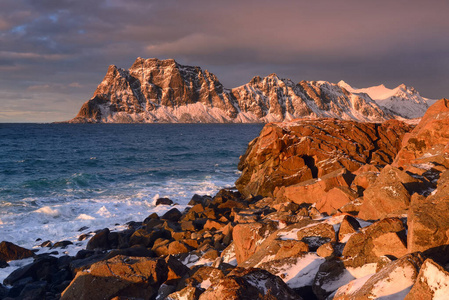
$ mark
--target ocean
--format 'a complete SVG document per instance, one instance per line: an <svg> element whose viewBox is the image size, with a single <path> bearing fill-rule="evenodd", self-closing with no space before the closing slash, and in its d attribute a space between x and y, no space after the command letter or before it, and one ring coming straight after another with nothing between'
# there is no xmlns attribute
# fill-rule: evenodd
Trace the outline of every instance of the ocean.
<svg viewBox="0 0 449 300"><path fill-rule="evenodd" d="M103 228L120 229L129 221L141 221L153 212L161 214L170 208L166 206L155 207L155 200L160 197L168 197L174 201L182 211L194 194L212 195L222 188L233 186L240 173L237 169L239 156L244 154L249 142L257 136L264 125L260 124L0 124L0 240L6 240L27 248L38 249L40 253L55 251L60 255L67 254L72 255L85 246L86 241L78 241L79 235ZM52 249L38 246L47 239L53 242L68 240L74 243L65 249ZM11 266L0 271L0 280L22 262L13 262Z"/></svg>

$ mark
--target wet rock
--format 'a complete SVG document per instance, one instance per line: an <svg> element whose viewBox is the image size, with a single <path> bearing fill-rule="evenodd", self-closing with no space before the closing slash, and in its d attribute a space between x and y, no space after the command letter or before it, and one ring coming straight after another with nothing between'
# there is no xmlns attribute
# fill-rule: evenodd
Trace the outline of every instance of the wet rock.
<svg viewBox="0 0 449 300"><path fill-rule="evenodd" d="M50 248L60 248L64 249L68 246L74 244L70 241L59 241L61 242L57 242Z"/></svg>
<svg viewBox="0 0 449 300"><path fill-rule="evenodd" d="M173 208L165 213L161 218L161 219L170 221L174 222L178 222L182 215L180 211L176 208Z"/></svg>
<svg viewBox="0 0 449 300"><path fill-rule="evenodd" d="M405 300L411 300L418 299L423 300L442 299L446 299L449 294L449 274L446 270L431 259L426 259L421 267L415 283L410 291L404 299Z"/></svg>
<svg viewBox="0 0 449 300"><path fill-rule="evenodd" d="M34 251L33 253L32 251L16 245L12 243L6 241L2 241L0 244L0 260L8 261L22 259L35 256L34 255Z"/></svg>
<svg viewBox="0 0 449 300"><path fill-rule="evenodd" d="M18 282L24 279L28 278L32 278L33 281L37 281L41 280L46 281L51 281L51 276L58 271L58 260L56 257L48 256L43 256L38 258L32 263L18 269L12 272L4 281L4 283L10 285L14 285Z"/></svg>
<svg viewBox="0 0 449 300"><path fill-rule="evenodd" d="M210 286L199 298L200 300L233 299L274 299L297 300L302 299L279 278L264 270L251 268L249 269L238 269L233 271L224 278L220 280L217 284Z"/></svg>
<svg viewBox="0 0 449 300"><path fill-rule="evenodd" d="M157 206L160 205L172 205L173 203L173 201L171 199L167 198L158 198L156 201L155 205Z"/></svg>
<svg viewBox="0 0 449 300"><path fill-rule="evenodd" d="M107 250L111 249L111 246L108 237L110 233L110 231L108 228L104 228L104 229L97 231L95 235L88 241L86 248L88 250Z"/></svg>
<svg viewBox="0 0 449 300"><path fill-rule="evenodd" d="M110 299L117 296L131 297L148 299L156 295L159 287L167 278L168 270L166 262L162 259L144 258L117 256L106 261L102 261L92 265L88 271L79 272L67 288L62 292L61 300L70 299Z"/></svg>

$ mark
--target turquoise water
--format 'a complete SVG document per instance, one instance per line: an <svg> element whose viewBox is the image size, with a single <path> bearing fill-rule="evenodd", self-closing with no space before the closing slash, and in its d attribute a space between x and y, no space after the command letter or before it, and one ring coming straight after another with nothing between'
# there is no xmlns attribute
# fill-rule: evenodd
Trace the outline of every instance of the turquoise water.
<svg viewBox="0 0 449 300"><path fill-rule="evenodd" d="M166 208L154 207L154 200L165 195L180 204L182 209L194 194L212 194L224 187L231 187L239 175L237 168L239 156L245 152L248 143L258 135L263 125L259 124L0 124L0 239L14 242L27 247L35 247L37 238L54 241L67 239L75 241L81 227L86 226L92 230L122 224L131 220L142 220L153 211L160 212Z"/></svg>

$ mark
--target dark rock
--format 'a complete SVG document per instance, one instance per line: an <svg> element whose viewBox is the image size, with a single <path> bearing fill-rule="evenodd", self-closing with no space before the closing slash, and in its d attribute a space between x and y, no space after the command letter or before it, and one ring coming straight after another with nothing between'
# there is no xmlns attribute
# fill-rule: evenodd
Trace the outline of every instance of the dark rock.
<svg viewBox="0 0 449 300"><path fill-rule="evenodd" d="M212 199L210 196L204 195L206 196L201 196L196 194L195 193L189 202L188 205L192 205L192 206L197 204L201 204L204 206L209 206L212 201Z"/></svg>
<svg viewBox="0 0 449 300"><path fill-rule="evenodd" d="M57 242L50 248L60 248L65 249L68 245L72 245L73 243L70 241L59 241L61 242Z"/></svg>
<svg viewBox="0 0 449 300"><path fill-rule="evenodd" d="M107 254L94 254L81 259L74 259L70 264L70 269L73 275L76 275L77 272L90 268L91 265L98 262L102 261L106 259Z"/></svg>
<svg viewBox="0 0 449 300"><path fill-rule="evenodd" d="M171 199L167 198L158 198L156 201L156 206L161 205L172 205L173 203L173 201Z"/></svg>
<svg viewBox="0 0 449 300"><path fill-rule="evenodd" d="M53 243L49 240L48 240L44 242L39 245L41 247L50 247L50 249L53 245Z"/></svg>
<svg viewBox="0 0 449 300"><path fill-rule="evenodd" d="M58 259L54 257L50 256L42 257L38 258L32 263L18 269L12 272L4 281L4 283L10 285L14 285L21 280L25 278L31 278L35 281L43 280L46 281L51 281L52 275L58 271Z"/></svg>
<svg viewBox="0 0 449 300"><path fill-rule="evenodd" d="M180 211L176 208L173 208L165 213L161 218L161 219L170 221L174 222L178 222L182 215Z"/></svg>
<svg viewBox="0 0 449 300"><path fill-rule="evenodd" d="M4 268L9 266L9 265L6 261L2 260L0 260L0 268Z"/></svg>
<svg viewBox="0 0 449 300"><path fill-rule="evenodd" d="M109 241L108 237L111 231L107 228L95 232L97 233L91 238L87 244L86 249L89 250L107 250L111 249L110 241Z"/></svg>
<svg viewBox="0 0 449 300"><path fill-rule="evenodd" d="M6 241L2 241L0 244L0 260L8 261L22 259L30 257L32 257L35 255L33 251L23 248L12 243Z"/></svg>
<svg viewBox="0 0 449 300"><path fill-rule="evenodd" d="M125 256L142 257L155 257L155 253L151 250L143 246L138 245L130 248L122 249L115 249L110 251L107 255L105 259L109 259L119 255Z"/></svg>

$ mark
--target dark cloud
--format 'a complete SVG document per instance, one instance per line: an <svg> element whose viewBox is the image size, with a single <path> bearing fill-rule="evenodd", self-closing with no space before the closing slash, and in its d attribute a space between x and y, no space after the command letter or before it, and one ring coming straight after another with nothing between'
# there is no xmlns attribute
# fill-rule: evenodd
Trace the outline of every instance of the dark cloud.
<svg viewBox="0 0 449 300"><path fill-rule="evenodd" d="M342 79L355 86L362 87L383 83L390 87L403 83L414 86L425 97L440 98L449 95L449 46L447 14L449 10L449 2L442 0L420 1L413 0L343 1L320 0L316 1L270 0L246 1L167 0L163 1L129 0L40 0L3 0L0 15L0 99L2 106L0 121L58 121L73 117L83 102L89 99L111 63L127 69L137 57L175 58L180 63L198 65L216 74L225 86L232 87L246 83L255 75L263 76L275 72L296 82L303 80L326 80L334 82Z"/></svg>

